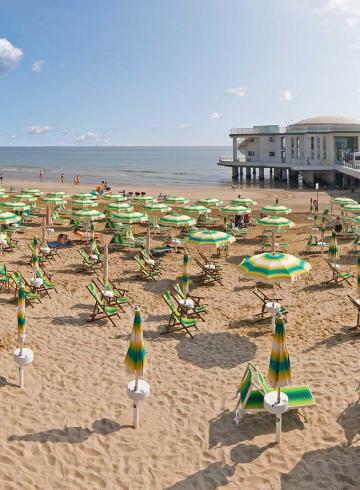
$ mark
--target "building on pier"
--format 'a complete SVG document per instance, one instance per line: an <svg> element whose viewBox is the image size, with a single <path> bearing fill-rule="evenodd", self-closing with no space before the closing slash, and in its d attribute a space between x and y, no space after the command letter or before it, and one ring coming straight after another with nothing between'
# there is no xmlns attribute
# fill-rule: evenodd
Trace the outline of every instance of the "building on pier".
<svg viewBox="0 0 360 490"><path fill-rule="evenodd" d="M325 183L334 185L342 180L342 174L349 175L341 169L351 166L359 149L360 127L360 121L350 118L338 116L320 116L299 121L284 128L276 125L258 126L251 128L232 128L229 135L233 143L233 153L232 158L219 158L218 165L232 167L232 178L237 179L245 174L246 178L250 178L258 173L258 179L264 179L264 171L267 167L275 179L285 180L289 179L297 179L300 173L304 182L311 186L320 181Z"/></svg>

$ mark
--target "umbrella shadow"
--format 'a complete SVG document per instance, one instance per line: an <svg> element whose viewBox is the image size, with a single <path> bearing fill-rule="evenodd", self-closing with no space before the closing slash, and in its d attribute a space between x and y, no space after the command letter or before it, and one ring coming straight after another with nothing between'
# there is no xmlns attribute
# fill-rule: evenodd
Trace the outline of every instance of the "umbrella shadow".
<svg viewBox="0 0 360 490"><path fill-rule="evenodd" d="M351 329L354 327L342 327L341 332L335 333L335 334L320 341L309 347L302 352L306 353L311 352L319 347L326 345L328 348L335 347L346 342L350 342L354 343L360 339L359 335L355 333L351 333Z"/></svg>
<svg viewBox="0 0 360 490"><path fill-rule="evenodd" d="M261 456L266 450L276 446L276 441L269 443L265 446L261 447L255 445L249 444L251 445L245 444L239 444L231 449L230 456L232 461L237 464L246 464L250 463Z"/></svg>
<svg viewBox="0 0 360 490"><path fill-rule="evenodd" d="M244 337L228 332L222 332L218 333L199 333L192 339L183 337L176 347L177 354L180 359L204 369L208 369L214 367L220 367L224 369L230 369L235 367L254 358L256 351L256 345L246 337Z"/></svg>
<svg viewBox="0 0 360 490"><path fill-rule="evenodd" d="M125 428L130 428L133 426L127 425L122 425L110 419L104 418L103 419L97 420L92 424L92 430L87 428L77 427L68 427L66 426L62 429L51 429L44 431L33 433L28 433L20 435L11 435L8 439L9 442L17 441L36 442L44 443L47 442L59 443L64 442L75 444L82 443L89 439L90 436L94 434L105 436Z"/></svg>
<svg viewBox="0 0 360 490"><path fill-rule="evenodd" d="M219 462L212 463L206 468L197 472L178 482L170 486L165 490L192 490L190 489L199 490L197 489L215 490L219 487L224 486L231 482L230 478L234 475L236 469L236 465L230 465Z"/></svg>
<svg viewBox="0 0 360 490"><path fill-rule="evenodd" d="M236 445L242 442L251 440L259 436L273 434L275 440L275 417L267 413L245 414L238 425L235 424L234 419L235 416L233 411L225 410L216 417L210 420L209 425L209 449L232 446ZM291 411L285 414L282 419L282 432L286 432L303 429L304 425L298 413ZM236 458L236 451L234 457Z"/></svg>
<svg viewBox="0 0 360 490"><path fill-rule="evenodd" d="M345 436L347 440L347 446L350 446L355 443L359 442L360 438L360 395L358 400L348 405L338 418L337 421L342 427L345 433Z"/></svg>

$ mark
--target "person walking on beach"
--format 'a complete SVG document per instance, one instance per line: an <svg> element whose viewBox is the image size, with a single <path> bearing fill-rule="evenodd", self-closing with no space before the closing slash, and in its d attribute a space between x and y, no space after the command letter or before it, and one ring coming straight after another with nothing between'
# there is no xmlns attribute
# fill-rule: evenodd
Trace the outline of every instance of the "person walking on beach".
<svg viewBox="0 0 360 490"><path fill-rule="evenodd" d="M2 185L3 181L3 173L1 170L0 175L0 182Z"/></svg>
<svg viewBox="0 0 360 490"><path fill-rule="evenodd" d="M76 185L79 186L80 184L80 177L78 174L76 177Z"/></svg>
<svg viewBox="0 0 360 490"><path fill-rule="evenodd" d="M64 173L61 173L61 182L63 185L64 181Z"/></svg>
<svg viewBox="0 0 360 490"><path fill-rule="evenodd" d="M39 180L42 181L43 172L42 168L39 172Z"/></svg>
<svg viewBox="0 0 360 490"><path fill-rule="evenodd" d="M77 178L75 175L73 179L74 186L78 185L77 184Z"/></svg>

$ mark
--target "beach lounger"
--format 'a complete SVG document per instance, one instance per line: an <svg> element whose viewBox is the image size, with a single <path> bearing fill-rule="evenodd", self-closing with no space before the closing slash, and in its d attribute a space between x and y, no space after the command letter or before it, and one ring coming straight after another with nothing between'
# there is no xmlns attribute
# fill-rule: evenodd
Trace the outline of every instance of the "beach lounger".
<svg viewBox="0 0 360 490"><path fill-rule="evenodd" d="M262 290L256 287L254 287L253 291L252 291L255 296L260 300L262 304L261 308L261 312L255 315L255 316L259 317L260 321L264 320L265 316L268 312L266 310L266 304L272 302L278 302L282 300L282 298L271 298L266 295ZM286 318L288 311L289 310L285 307L281 306L280 313ZM271 316L270 312L269 315Z"/></svg>
<svg viewBox="0 0 360 490"><path fill-rule="evenodd" d="M357 330L360 328L360 302L359 300L355 300L352 296L348 295L348 297L352 303L356 308L357 312L357 321L356 326L352 328L352 329L356 331Z"/></svg>
<svg viewBox="0 0 360 490"><path fill-rule="evenodd" d="M50 278L44 270L41 269L36 272L36 277L41 279L43 282L42 286L41 286L35 289L38 294L44 293L49 297L51 297L49 291L53 290L57 293L56 287L55 287L54 283L51 282Z"/></svg>
<svg viewBox="0 0 360 490"><path fill-rule="evenodd" d="M150 268L162 270L166 270L165 269L161 264L161 260L154 257L145 250L140 250L139 252L139 256L143 259L146 265Z"/></svg>
<svg viewBox="0 0 360 490"><path fill-rule="evenodd" d="M166 291L162 296L165 302L168 306L171 312L168 323L166 329L162 334L184 330L193 338L190 328L194 328L198 330L196 323L196 319L185 316L179 311L177 307L174 303L171 296L170 292Z"/></svg>
<svg viewBox="0 0 360 490"><path fill-rule="evenodd" d="M307 240L307 242L305 248L305 253L309 253L311 252L313 247L318 247L318 240L316 235L311 233Z"/></svg>
<svg viewBox="0 0 360 490"><path fill-rule="evenodd" d="M19 288L22 286L24 287L26 294L26 299L32 308L36 302L41 303L40 296L35 292L34 292L32 287L28 283L24 277L18 272L10 272L9 275L14 287L14 295L16 300Z"/></svg>
<svg viewBox="0 0 360 490"><path fill-rule="evenodd" d="M52 221L54 225L63 226L67 224L67 220L61 217L60 216L58 210L53 210L52 215L51 213Z"/></svg>
<svg viewBox="0 0 360 490"><path fill-rule="evenodd" d="M0 232L0 254L1 252L3 256L4 255L7 253L9 253L14 252L15 248L18 248L16 244L14 243L10 243L8 234L6 232L2 232L1 234Z"/></svg>
<svg viewBox="0 0 360 490"><path fill-rule="evenodd" d="M82 247L78 251L83 260L82 265L84 270L94 272L97 276L98 274L98 270L102 268L102 261L98 259L92 259Z"/></svg>
<svg viewBox="0 0 360 490"><path fill-rule="evenodd" d="M200 305L200 300L204 298L195 296L189 293L185 296L180 284L177 283L172 289L171 293L173 297L177 303L180 311L182 307L179 300L191 299L194 305L192 308L187 308L187 316L191 318L192 317L197 317L204 321L202 314L207 314L207 309L205 305Z"/></svg>
<svg viewBox="0 0 360 490"><path fill-rule="evenodd" d="M360 244L360 235L357 235L354 239L351 244L351 249L350 247L349 253L358 253L358 247Z"/></svg>
<svg viewBox="0 0 360 490"><path fill-rule="evenodd" d="M10 274L7 269L6 265L0 265L0 289L5 288L8 290L10 290Z"/></svg>
<svg viewBox="0 0 360 490"><path fill-rule="evenodd" d="M328 259L324 258L325 261L328 265L332 272L332 278L324 283L327 284L339 284L343 282L346 282L350 287L351 285L350 279L354 277L354 274L347 272L341 273L340 270L335 267L335 264L331 263Z"/></svg>
<svg viewBox="0 0 360 490"><path fill-rule="evenodd" d="M106 288L107 291L111 291L114 295L111 297L107 297L103 295L102 296L107 302L109 306L118 306L124 313L125 311L124 306L128 305L130 307L129 299L127 298L126 293L128 293L128 290L122 289L115 286L112 281L108 280L108 283ZM98 279L98 284L95 280L93 282L101 294L105 289L104 284L102 280Z"/></svg>
<svg viewBox="0 0 360 490"><path fill-rule="evenodd" d="M165 245L161 246L152 247L150 252L154 255L162 255L166 253L170 253L173 252L173 248L169 246Z"/></svg>
<svg viewBox="0 0 360 490"><path fill-rule="evenodd" d="M259 369L250 362L246 369L236 394L239 399L235 409L235 421L237 425L246 412L256 412L265 411L264 404L264 398L265 394L274 390L266 382L264 377ZM288 410L298 410L313 406L316 404L309 385L300 385L298 386L288 386L280 389L280 391L288 396Z"/></svg>
<svg viewBox="0 0 360 490"><path fill-rule="evenodd" d="M94 309L90 317L90 321L100 320L106 318L115 326L116 325L113 319L114 316L120 318L119 311L119 306L109 306L105 305L99 295L98 290L94 283L92 282L86 287L92 296L95 301Z"/></svg>
<svg viewBox="0 0 360 490"><path fill-rule="evenodd" d="M222 279L221 270L214 264L212 268L211 264L209 265L204 264L199 261L195 258L194 259L195 263L197 264L201 271L201 275L200 277L201 281L205 284L212 284L216 282L217 283L223 286Z"/></svg>
<svg viewBox="0 0 360 490"><path fill-rule="evenodd" d="M202 251L198 250L198 253L202 260L203 260L204 264L205 265L209 266L210 265L214 265L216 269L221 270L221 268L216 260L209 260L209 258L205 256L205 255Z"/></svg>
<svg viewBox="0 0 360 490"><path fill-rule="evenodd" d="M140 256L136 255L134 258L138 265L140 270L140 274L147 279L151 279L155 281L156 281L157 278L161 276L161 270L154 268L155 269L150 269L146 264L142 262Z"/></svg>

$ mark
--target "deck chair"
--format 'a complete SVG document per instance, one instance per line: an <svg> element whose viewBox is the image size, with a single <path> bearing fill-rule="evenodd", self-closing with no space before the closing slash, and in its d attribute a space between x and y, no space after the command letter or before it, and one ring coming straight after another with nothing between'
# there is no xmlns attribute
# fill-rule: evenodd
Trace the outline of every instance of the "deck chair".
<svg viewBox="0 0 360 490"><path fill-rule="evenodd" d="M339 284L343 282L346 282L350 287L351 285L350 279L354 277L354 274L348 272L342 273L337 269L336 268L328 259L324 258L325 261L328 265L332 272L333 276L330 280L326 281L325 280L325 284Z"/></svg>
<svg viewBox="0 0 360 490"><path fill-rule="evenodd" d="M264 320L267 313L266 308L266 303L272 302L273 301L278 302L282 300L282 298L271 298L266 295L262 290L256 287L254 287L253 291L252 291L255 296L260 300L262 304L261 308L261 312L255 315L255 316L259 317L260 321ZM286 318L288 311L289 310L285 307L281 306L280 313Z"/></svg>
<svg viewBox="0 0 360 490"><path fill-rule="evenodd" d="M89 255L94 254L98 256L98 261L102 263L104 260L104 256L101 251L99 246L96 240L94 240L94 242L91 247L91 244L90 246Z"/></svg>
<svg viewBox="0 0 360 490"><path fill-rule="evenodd" d="M119 307L115 306L107 306L103 303L101 298L98 293L98 290L92 281L87 287L87 289L90 293L95 301L94 309L90 317L90 321L93 321L106 318L116 327L116 325L113 319L114 316L120 318L119 311Z"/></svg>
<svg viewBox="0 0 360 490"><path fill-rule="evenodd" d="M171 312L168 323L166 329L163 333L164 334L176 331L187 330L185 331L193 338L190 328L194 328L198 331L196 323L196 319L192 318L188 318L187 316L183 316L174 303L171 296L169 291L166 291L162 296L165 302L168 306Z"/></svg>
<svg viewBox="0 0 360 490"><path fill-rule="evenodd" d="M6 265L0 265L0 289L6 288L9 292L10 288L10 275L7 269Z"/></svg>
<svg viewBox="0 0 360 490"><path fill-rule="evenodd" d="M202 314L207 314L207 309L205 305L201 305L200 302L201 298L193 295L189 293L185 296L185 295L179 283L176 283L170 292L180 308L181 308L179 301L188 298L192 300L194 304L194 308L188 309L188 315L191 319L191 317L197 317L204 321Z"/></svg>
<svg viewBox="0 0 360 490"><path fill-rule="evenodd" d="M146 265L150 268L154 269L165 270L165 269L161 264L161 260L156 258L152 256L151 252L149 253L145 250L140 250L139 252L139 256L143 259Z"/></svg>
<svg viewBox="0 0 360 490"><path fill-rule="evenodd" d="M154 257L155 254L156 256L165 254L173 252L173 248L169 246L165 245L161 245L163 246L156 246L151 248L151 253Z"/></svg>
<svg viewBox="0 0 360 490"><path fill-rule="evenodd" d="M309 253L311 252L313 247L317 247L318 245L318 240L316 235L314 234L310 234L307 241L305 248L305 253Z"/></svg>
<svg viewBox="0 0 360 490"><path fill-rule="evenodd" d="M219 270L221 270L221 268L216 260L209 260L209 259L202 251L198 250L198 253L202 260L203 260L204 264L209 265L215 265L215 268Z"/></svg>
<svg viewBox="0 0 360 490"><path fill-rule="evenodd" d="M128 290L118 288L114 285L112 281L108 280L108 284L107 285L106 290L111 291L114 295L111 297L103 297L107 302L109 306L118 306L122 312L125 312L124 306L126 305L131 306L129 300L126 295L128 292ZM98 278L98 282L94 281L93 282L101 294L105 287L104 282Z"/></svg>
<svg viewBox="0 0 360 490"><path fill-rule="evenodd" d="M55 260L62 255L61 254L56 248L50 248L46 240L41 239L39 240L40 248L46 248L50 250L46 253L45 253L41 251L43 257L49 257L54 259Z"/></svg>
<svg viewBox="0 0 360 490"><path fill-rule="evenodd" d="M142 262L140 256L135 254L134 259L138 265L140 270L139 271L141 275L147 279L151 279L155 281L156 281L157 278L161 276L161 271L158 269L150 269L146 264Z"/></svg>
<svg viewBox="0 0 360 490"><path fill-rule="evenodd" d="M49 291L53 290L57 293L56 287L55 287L54 283L52 283L50 279L47 275L44 270L41 269L36 272L36 277L41 279L43 282L42 286L38 287L36 290L38 294L45 293L49 298L51 297Z"/></svg>
<svg viewBox="0 0 360 490"><path fill-rule="evenodd" d="M82 265L84 270L94 272L97 276L98 274L98 270L102 268L102 262L99 260L93 260L82 247L78 251L83 260Z"/></svg>
<svg viewBox="0 0 360 490"><path fill-rule="evenodd" d="M14 245L10 244L8 234L5 232L1 232L0 235L0 252L3 256L4 255L7 253L9 253L14 252L15 248L19 248Z"/></svg>
<svg viewBox="0 0 360 490"><path fill-rule="evenodd" d="M210 269L210 268L203 264L195 258L194 259L195 263L197 264L201 271L201 277L200 275L201 281L205 284L212 284L216 282L223 286L221 272L221 270L215 266L214 269Z"/></svg>
<svg viewBox="0 0 360 490"><path fill-rule="evenodd" d="M61 217L60 218L59 212L56 208L52 213L51 215L54 226L55 225L63 226L67 224L67 220Z"/></svg>
<svg viewBox="0 0 360 490"><path fill-rule="evenodd" d="M22 286L24 287L26 294L26 300L32 308L36 302L41 303L40 297L37 293L33 291L31 287L21 273L17 272L10 272L9 275L14 287L14 295L16 300L19 288Z"/></svg>
<svg viewBox="0 0 360 490"><path fill-rule="evenodd" d="M358 253L358 247L360 244L360 235L357 235L354 239L351 244L351 249L350 247L349 253Z"/></svg>
<svg viewBox="0 0 360 490"><path fill-rule="evenodd" d="M356 326L351 329L355 331L360 328L360 301L355 300L352 296L348 295L348 297L354 306L356 307L357 311L357 321Z"/></svg>
<svg viewBox="0 0 360 490"><path fill-rule="evenodd" d="M250 412L256 412L265 411L264 404L264 398L265 394L274 390L266 382L264 377L259 369L251 363L249 363L244 374L236 393L239 399L235 408L235 421L237 425L245 413ZM313 406L316 404L309 385L301 385L297 386L289 386L279 389L288 396L288 406L289 410L298 410Z"/></svg>

